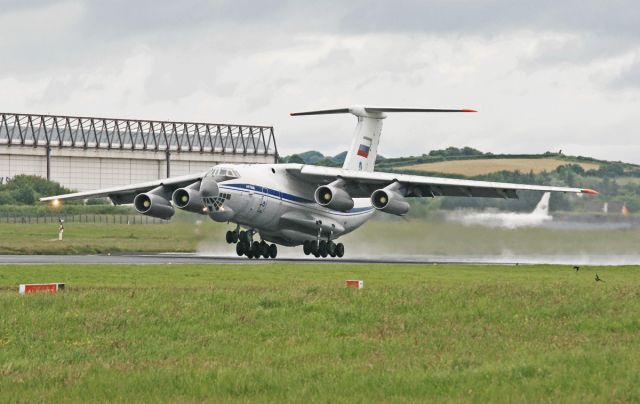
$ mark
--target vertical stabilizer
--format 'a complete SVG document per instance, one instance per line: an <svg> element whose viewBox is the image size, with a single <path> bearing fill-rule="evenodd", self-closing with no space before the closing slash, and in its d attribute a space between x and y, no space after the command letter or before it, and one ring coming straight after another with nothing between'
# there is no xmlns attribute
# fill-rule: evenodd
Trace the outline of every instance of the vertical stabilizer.
<svg viewBox="0 0 640 404"><path fill-rule="evenodd" d="M550 192L545 192L532 213L532 214L549 216L549 208Z"/></svg>
<svg viewBox="0 0 640 404"><path fill-rule="evenodd" d="M350 148L347 153L343 166L344 169L370 172L374 170L382 128L382 120L386 118L386 113L390 112L394 113L399 112L476 112L475 110L469 109L447 109L413 108L375 107L357 106L353 106L348 108L343 108L293 113L289 115L294 116L337 114L350 113L356 116L358 121Z"/></svg>
<svg viewBox="0 0 640 404"><path fill-rule="evenodd" d="M378 147L382 130L383 120L386 116L382 113L369 113L365 111L352 108L351 111L357 117L358 121L353 136L351 145L347 153L343 166L344 169L373 172L374 170Z"/></svg>

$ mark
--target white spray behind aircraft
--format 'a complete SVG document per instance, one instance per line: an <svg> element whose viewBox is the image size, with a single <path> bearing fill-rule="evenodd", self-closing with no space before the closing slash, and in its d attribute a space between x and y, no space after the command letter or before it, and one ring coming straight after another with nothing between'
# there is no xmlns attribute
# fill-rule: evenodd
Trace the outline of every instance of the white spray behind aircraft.
<svg viewBox="0 0 640 404"><path fill-rule="evenodd" d="M278 250L277 246L303 246L304 254L319 257L342 257L345 253L345 246L336 240L364 224L376 212L403 216L411 209L407 198L448 196L471 197L516 198L519 190L596 194L594 190L584 189L478 181L388 173L374 171L383 121L389 113L414 112L476 112L468 109L432 109L353 106L346 108L295 113L291 116L335 114L351 114L357 117L357 126L342 169L300 164L223 164L212 167L206 172L111 188L47 197L40 201L54 201L108 197L115 204L132 204L140 214L169 220L177 209L209 216L213 221L231 223L235 227L227 231L226 237L229 244L235 244L236 254L252 258L276 258Z"/></svg>
<svg viewBox="0 0 640 404"><path fill-rule="evenodd" d="M512 229L524 227L537 227L549 222L553 219L549 212L549 206L550 192L545 192L533 211L528 213L506 212L494 212L490 211L482 212L454 212L447 215L447 219L460 222L466 225L478 225L491 227Z"/></svg>

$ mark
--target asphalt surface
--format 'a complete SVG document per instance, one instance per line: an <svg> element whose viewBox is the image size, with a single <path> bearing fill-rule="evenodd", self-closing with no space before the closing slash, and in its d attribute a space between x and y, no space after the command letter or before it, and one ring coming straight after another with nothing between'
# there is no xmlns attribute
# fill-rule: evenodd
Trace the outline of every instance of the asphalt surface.
<svg viewBox="0 0 640 404"><path fill-rule="evenodd" d="M250 264L261 263L266 264L276 262L304 264L451 264L476 264L481 265L496 264L503 265L538 264L595 265L640 265L640 256L595 256L587 257L582 255L574 256L520 256L516 257L494 256L385 256L376 257L332 258L286 257L274 259L248 259L244 257L190 253L179 254L175 253L160 254L123 254L101 255L0 255L0 265L33 264L180 264Z"/></svg>
<svg viewBox="0 0 640 404"><path fill-rule="evenodd" d="M331 264L357 263L362 264L377 264L381 263L406 264L466 263L471 263L468 261L427 259L429 257L390 257L364 258L325 258L288 258L266 259L249 259L245 257L208 255L183 253L185 254L165 253L167 254L124 254L102 255L0 255L0 265L5 264L169 264L246 264L282 262L304 264L316 264L320 263Z"/></svg>

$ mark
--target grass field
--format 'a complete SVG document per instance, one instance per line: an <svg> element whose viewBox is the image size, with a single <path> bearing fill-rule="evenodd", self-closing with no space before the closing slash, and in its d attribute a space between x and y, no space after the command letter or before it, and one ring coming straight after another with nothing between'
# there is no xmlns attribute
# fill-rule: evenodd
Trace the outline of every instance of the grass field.
<svg viewBox="0 0 640 404"><path fill-rule="evenodd" d="M586 170L599 168L598 164L592 163L572 162L554 158L524 159L515 158L513 159L479 159L467 160L447 161L431 163L426 163L403 167L402 169L421 171L457 174L468 176L474 176L487 174L505 170L508 171L519 171L523 173L527 173L531 171L535 173L539 173L543 171L553 171L559 166L569 164L577 164L581 166Z"/></svg>
<svg viewBox="0 0 640 404"><path fill-rule="evenodd" d="M165 224L135 224L137 225L94 223L66 223L63 242L58 241L58 223L20 224L4 223L0 225L0 254L82 254L128 252L194 252L199 243L206 239L213 243L224 243L224 233L229 226L213 222L205 217L200 224L195 224L195 220L173 220Z"/></svg>
<svg viewBox="0 0 640 404"><path fill-rule="evenodd" d="M569 267L545 266L510 267L434 265L430 266L253 264L244 266L0 266L0 400L4 402L80 401L157 402L283 402L459 401L492 402L634 402L640 401L640 294L638 267L582 268L578 273ZM68 289L64 294L18 296L17 286L20 282L67 281ZM345 289L344 279L365 279L365 290ZM605 282L594 282L596 271Z"/></svg>

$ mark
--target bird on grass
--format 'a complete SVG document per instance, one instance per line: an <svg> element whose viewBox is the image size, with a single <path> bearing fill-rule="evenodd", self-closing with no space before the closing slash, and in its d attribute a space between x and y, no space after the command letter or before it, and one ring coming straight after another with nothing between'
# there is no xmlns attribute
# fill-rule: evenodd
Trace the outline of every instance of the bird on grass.
<svg viewBox="0 0 640 404"><path fill-rule="evenodd" d="M580 266L573 266L573 268L576 272L580 270Z"/></svg>
<svg viewBox="0 0 640 404"><path fill-rule="evenodd" d="M596 272L595 277L595 281L598 282L604 282L598 275Z"/></svg>

